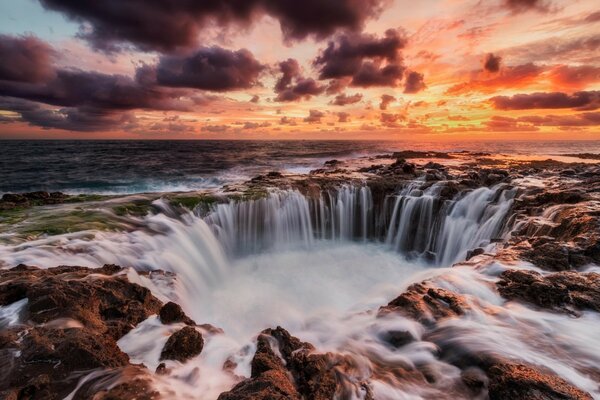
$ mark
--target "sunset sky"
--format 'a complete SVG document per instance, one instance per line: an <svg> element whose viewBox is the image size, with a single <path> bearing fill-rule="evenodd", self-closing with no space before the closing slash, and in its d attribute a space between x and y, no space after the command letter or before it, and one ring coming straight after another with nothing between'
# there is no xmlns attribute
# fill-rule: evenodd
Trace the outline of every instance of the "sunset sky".
<svg viewBox="0 0 600 400"><path fill-rule="evenodd" d="M596 0L418 0L202 0L107 0L86 2L73 0L0 0L0 138L124 138L147 139L191 138L254 139L498 139L600 139L600 3Z"/></svg>

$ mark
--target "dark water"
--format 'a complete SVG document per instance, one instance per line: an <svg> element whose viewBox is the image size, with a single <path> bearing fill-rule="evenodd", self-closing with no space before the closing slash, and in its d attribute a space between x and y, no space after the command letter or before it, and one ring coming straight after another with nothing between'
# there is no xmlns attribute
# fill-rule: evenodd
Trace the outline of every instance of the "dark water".
<svg viewBox="0 0 600 400"><path fill-rule="evenodd" d="M343 159L409 149L426 150L456 150L502 152L512 154L550 154L592 152L600 152L600 141L570 142L464 142L459 143L362 141L0 141L0 193L40 190L59 191L70 193L126 193L193 190L220 186L226 183L243 179L271 170L302 172L322 165L324 161L334 158Z"/></svg>

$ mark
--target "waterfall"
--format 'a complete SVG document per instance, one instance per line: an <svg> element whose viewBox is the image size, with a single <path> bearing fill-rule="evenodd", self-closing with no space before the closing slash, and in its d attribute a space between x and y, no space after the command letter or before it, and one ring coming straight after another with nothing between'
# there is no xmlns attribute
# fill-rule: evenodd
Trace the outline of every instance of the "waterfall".
<svg viewBox="0 0 600 400"><path fill-rule="evenodd" d="M503 187L483 188L461 193L451 200L444 199L440 194L444 184L435 184L424 190L419 189L423 181L415 181L395 195L389 196L380 205L374 204L370 187L345 185L335 190L324 191L316 198L310 198L294 190L276 191L264 198L244 201L238 200L216 205L204 219L228 253L241 256L262 251L271 247L284 246L292 244L310 247L316 239L339 241L382 241L395 250L407 256L424 258L438 265L449 265L465 258L468 250L489 245L491 240L500 235L516 191Z"/></svg>

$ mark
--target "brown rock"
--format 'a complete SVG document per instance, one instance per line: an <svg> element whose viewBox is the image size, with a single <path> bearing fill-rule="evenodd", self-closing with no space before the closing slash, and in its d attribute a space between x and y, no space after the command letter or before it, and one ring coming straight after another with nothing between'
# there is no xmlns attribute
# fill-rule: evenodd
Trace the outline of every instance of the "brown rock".
<svg viewBox="0 0 600 400"><path fill-rule="evenodd" d="M174 360L184 362L200 354L204 345L204 341L202 335L194 327L187 326L171 335L165 345L161 353L160 360Z"/></svg>
<svg viewBox="0 0 600 400"><path fill-rule="evenodd" d="M399 312L424 324L432 324L440 319L463 314L469 308L466 302L457 294L441 288L432 287L430 283L426 282L414 284L409 287L406 292L402 294L385 306L380 309L380 313L393 312Z"/></svg>
<svg viewBox="0 0 600 400"><path fill-rule="evenodd" d="M183 311L181 307L177 304L173 302L167 302L160 310L159 315L160 319L163 324L169 324L182 322L188 325L195 325L195 322L188 317Z"/></svg>
<svg viewBox="0 0 600 400"><path fill-rule="evenodd" d="M537 369L521 364L499 364L491 367L487 372L489 379L489 396L490 400L509 400L520 399L543 400L563 400L567 399L580 400L591 400L592 398L589 394L573 386L561 378L554 375L544 373Z"/></svg>
<svg viewBox="0 0 600 400"><path fill-rule="evenodd" d="M586 309L600 311L600 273L581 273L573 271L565 271L543 276L535 271L507 270L501 274L497 286L501 295L509 299L516 299L532 303L541 307L570 312Z"/></svg>

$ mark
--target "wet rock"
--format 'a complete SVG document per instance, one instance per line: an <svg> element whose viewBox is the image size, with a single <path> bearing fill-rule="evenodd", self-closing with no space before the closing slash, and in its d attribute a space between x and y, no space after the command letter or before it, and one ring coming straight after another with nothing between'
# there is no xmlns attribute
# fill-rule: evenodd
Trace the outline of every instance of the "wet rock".
<svg viewBox="0 0 600 400"><path fill-rule="evenodd" d="M333 356L328 354L315 354L313 346L294 337L281 327L274 329L268 329L262 332L257 339L257 349L252 362L252 373L250 378L241 382L230 391L219 396L219 400L257 399L298 399L302 398L320 400L333 399L338 389L338 384L335 372L337 362Z"/></svg>
<svg viewBox="0 0 600 400"><path fill-rule="evenodd" d="M18 398L41 399L53 399L63 398L74 389L78 381L78 377L75 372L87 371L102 368L117 368L129 365L128 356L119 349L115 341L111 338L82 329L51 329L36 327L26 332L21 340L12 344L21 352L20 357L16 357L8 375L0 383L0 391L12 391L18 394Z"/></svg>
<svg viewBox="0 0 600 400"><path fill-rule="evenodd" d="M461 379L464 384L474 393L478 393L484 389L487 384L488 380L487 376L481 369L472 367L466 369L461 372Z"/></svg>
<svg viewBox="0 0 600 400"><path fill-rule="evenodd" d="M333 167L338 166L343 163L342 162L336 159L332 159L324 162L324 166L329 167Z"/></svg>
<svg viewBox="0 0 600 400"><path fill-rule="evenodd" d="M467 253L466 259L467 261L476 256L481 255L485 253L485 250L482 248L476 248L472 250L469 250Z"/></svg>
<svg viewBox="0 0 600 400"><path fill-rule="evenodd" d="M388 343L395 348L399 348L408 344L416 340L410 332L406 331L392 330L394 331L389 331L384 334L382 338L384 341Z"/></svg>
<svg viewBox="0 0 600 400"><path fill-rule="evenodd" d="M283 174L277 171L270 171L272 172L268 172L266 176L269 178L282 178L283 176Z"/></svg>
<svg viewBox="0 0 600 400"><path fill-rule="evenodd" d="M561 400L567 399L580 400L592 400L591 395L573 386L563 379L557 376L544 373L537 369L521 364L497 364L488 369L487 374L490 379L488 388L490 400L512 400L516 399Z"/></svg>
<svg viewBox="0 0 600 400"><path fill-rule="evenodd" d="M464 299L460 295L441 288L431 287L429 282L425 282L411 285L405 292L380 309L380 313L398 312L418 321L425 324L430 325L441 319L464 314L469 307Z"/></svg>
<svg viewBox="0 0 600 400"><path fill-rule="evenodd" d="M51 193L43 191L36 191L38 192L33 192L17 194L8 193L4 194L0 200L0 210L7 210L15 208L25 208L40 205L60 204L70 197L69 196L59 192L53 192Z"/></svg>
<svg viewBox="0 0 600 400"><path fill-rule="evenodd" d="M94 372L88 381L77 389L73 399L121 399L130 398L153 400L158 398L158 393L152 389L148 383L149 372L140 366L135 367L130 364L129 357L119 349L116 341L137 324L158 311L162 305L147 289L129 282L119 266L109 265L96 269L65 266L48 269L21 265L8 270L0 270L0 299L3 305L21 299L29 300L24 304L22 323L0 332L0 356L3 361L10 360L10 368L0 369L0 398L57 400L62 399L75 390L82 377Z"/></svg>
<svg viewBox="0 0 600 400"><path fill-rule="evenodd" d="M515 299L534 304L540 307L570 312L588 309L600 311L600 273L581 273L573 271L565 271L544 276L534 271L508 270L501 274L497 286L501 295L509 299Z"/></svg>
<svg viewBox="0 0 600 400"><path fill-rule="evenodd" d="M167 341L161 353L160 360L175 360L180 362L184 362L200 354L204 345L204 341L202 335L194 327L187 326L171 335Z"/></svg>
<svg viewBox="0 0 600 400"><path fill-rule="evenodd" d="M196 325L194 321L187 316L179 305L173 302L168 302L160 309L159 314L160 319L163 324L184 323L188 325Z"/></svg>
<svg viewBox="0 0 600 400"><path fill-rule="evenodd" d="M100 333L106 333L115 339L120 338L136 325L159 311L162 303L153 296L148 289L128 281L125 275L110 276L114 273L120 271L120 266L108 265L98 269L79 267L61 267L46 269L24 266L0 271L0 305L5 305L27 297L28 303L24 313L31 322L40 324L63 318L73 319L81 323L86 327Z"/></svg>

